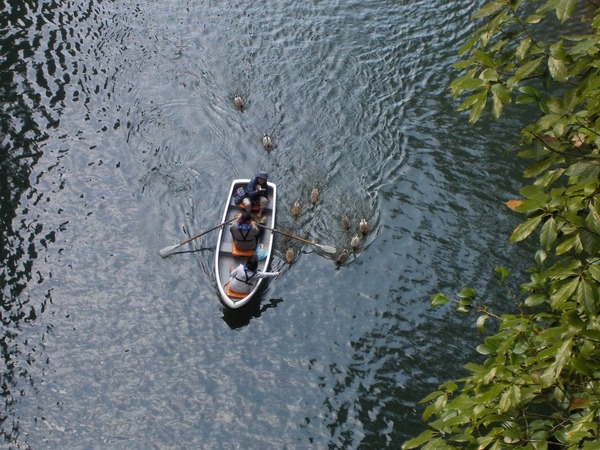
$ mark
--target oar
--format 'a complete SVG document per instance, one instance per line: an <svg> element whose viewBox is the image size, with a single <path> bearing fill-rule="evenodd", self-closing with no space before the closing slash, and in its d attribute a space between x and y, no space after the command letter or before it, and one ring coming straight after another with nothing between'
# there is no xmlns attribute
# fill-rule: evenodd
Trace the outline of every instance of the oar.
<svg viewBox="0 0 600 450"><path fill-rule="evenodd" d="M279 233L286 236L306 243L312 245L321 250L327 253L334 254L336 253L336 248L331 246L323 245L318 244L312 241L307 240L303 238L286 233L266 226L259 223L258 225L273 232Z"/></svg>
<svg viewBox="0 0 600 450"><path fill-rule="evenodd" d="M224 225L234 221L237 218L235 217L214 227L208 230L202 232L178 244L170 246L164 248L159 251L160 256L164 258L171 255L176 249L212 231L223 226Z"/></svg>

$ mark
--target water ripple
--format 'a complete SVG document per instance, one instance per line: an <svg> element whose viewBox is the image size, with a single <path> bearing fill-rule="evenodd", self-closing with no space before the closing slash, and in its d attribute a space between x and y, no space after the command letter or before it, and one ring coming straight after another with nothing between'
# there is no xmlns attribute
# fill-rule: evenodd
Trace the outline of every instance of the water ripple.
<svg viewBox="0 0 600 450"><path fill-rule="evenodd" d="M8 414L20 419L12 443L28 440L31 447L169 447L180 444L202 448L397 447L420 428L418 399L455 371L457 361L472 356L464 348L472 339L468 325L428 308L431 292L469 282L485 291L494 289L487 272L498 260L514 256L495 237L511 224L511 216L489 211L514 189L508 176L519 170L502 146L517 124L469 126L455 114L446 90L456 46L469 30L474 2L340 1L168 1L160 2L86 2L46 3L34 12L22 1L12 6L3 71L9 95L3 107L3 187L3 262L3 307L10 300L14 338L3 357L2 377L12 376L12 393L24 392ZM253 304L234 314L221 309L213 283L214 234L205 235L171 258L161 259L157 250L217 225L230 178L251 176L263 168L281 188L277 228L338 248L347 248L361 218L368 219L372 229L342 268L314 247L277 235L274 266L283 272ZM260 143L264 132L272 134L276 148L267 153ZM298 255L289 267L281 257L290 245ZM8 370L7 361L17 359L28 374ZM303 203L301 215L294 219L289 211L294 200ZM241 112L232 104L235 94L244 97L247 107ZM322 193L315 206L307 200L314 186ZM344 214L352 221L350 231L341 226Z"/></svg>

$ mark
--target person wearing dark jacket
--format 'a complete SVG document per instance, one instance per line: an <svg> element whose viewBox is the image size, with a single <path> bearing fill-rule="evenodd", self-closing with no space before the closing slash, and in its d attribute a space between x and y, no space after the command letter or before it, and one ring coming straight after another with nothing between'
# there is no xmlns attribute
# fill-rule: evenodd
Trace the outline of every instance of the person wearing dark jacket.
<svg viewBox="0 0 600 450"><path fill-rule="evenodd" d="M251 211L251 207L254 205L259 205L258 217L262 218L265 207L270 203L267 194L267 184L268 174L264 171L259 171L253 179L251 179L245 189L245 196L243 200L244 205L247 211Z"/></svg>

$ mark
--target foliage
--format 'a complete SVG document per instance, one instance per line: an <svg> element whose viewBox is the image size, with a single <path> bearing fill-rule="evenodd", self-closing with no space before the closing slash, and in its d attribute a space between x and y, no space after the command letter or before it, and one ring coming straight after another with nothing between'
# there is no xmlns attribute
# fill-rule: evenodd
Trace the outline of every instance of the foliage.
<svg viewBox="0 0 600 450"><path fill-rule="evenodd" d="M423 416L429 423L428 430L404 444L403 448L443 449L464 448L489 449L512 448L545 449L550 448L587 449L598 448L600 429L600 322L598 316L600 273L600 154L600 11L597 5L567 0L496 0L487 2L476 14L474 19L486 21L459 50L460 60L454 65L462 74L449 85L452 97L465 97L458 109L469 112L470 122L476 122L488 106L493 118L500 118L507 105L539 105L539 118L522 129L519 156L531 161L524 174L533 182L520 190L522 198L508 201L507 206L525 217L509 236L512 243L535 238L540 240L529 271L529 279L513 297L515 313L496 316L468 289L461 291L455 300L458 310L479 312L477 327L482 330L486 319L491 318L499 327L476 349L486 358L482 364L466 364L470 374L461 380L446 382L422 401L426 406ZM442 305L451 299L443 294L435 294L432 305ZM509 272L499 267L496 272L503 280Z"/></svg>

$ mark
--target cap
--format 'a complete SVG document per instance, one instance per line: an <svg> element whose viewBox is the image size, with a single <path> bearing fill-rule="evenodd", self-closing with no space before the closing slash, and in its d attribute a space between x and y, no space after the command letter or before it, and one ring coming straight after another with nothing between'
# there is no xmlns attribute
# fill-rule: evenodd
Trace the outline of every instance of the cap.
<svg viewBox="0 0 600 450"><path fill-rule="evenodd" d="M259 178L268 179L268 176L267 172L263 171L259 171L258 173L257 171L255 178Z"/></svg>

